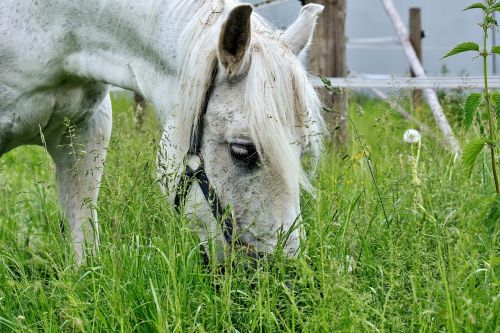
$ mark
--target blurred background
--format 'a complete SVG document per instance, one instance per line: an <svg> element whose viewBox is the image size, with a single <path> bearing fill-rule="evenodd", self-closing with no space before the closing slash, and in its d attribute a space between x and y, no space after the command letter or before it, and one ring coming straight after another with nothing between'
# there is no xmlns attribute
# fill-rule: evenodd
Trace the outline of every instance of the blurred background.
<svg viewBox="0 0 500 333"><path fill-rule="evenodd" d="M421 8L421 27L426 37L422 39L422 58L424 67L429 75L436 76L444 74L457 76L462 75L478 75L482 73L481 61L477 60L471 60L470 54L466 54L447 59L441 60L442 56L457 44L464 41L472 41L479 42L481 38L481 32L477 24L481 18L481 12L477 10L463 12L464 8L470 4L472 0L396 0L395 4L400 15L408 27L410 7ZM402 75L409 72L409 66L400 44L397 41L395 31L385 11L381 1L353 0L333 1L325 0L318 0L322 3L336 5L340 2L344 2L346 7L345 13L346 57L347 72L370 74L381 74ZM284 27L290 24L296 17L301 7L301 0L280 0L264 4L264 0L249 0L247 2L257 4L257 11L278 27ZM489 70L492 74L495 66L491 64Z"/></svg>

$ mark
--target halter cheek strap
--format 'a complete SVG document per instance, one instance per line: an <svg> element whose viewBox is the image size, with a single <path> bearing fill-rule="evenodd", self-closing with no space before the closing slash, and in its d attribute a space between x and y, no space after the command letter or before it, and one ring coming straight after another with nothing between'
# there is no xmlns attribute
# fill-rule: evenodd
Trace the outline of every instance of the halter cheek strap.
<svg viewBox="0 0 500 333"><path fill-rule="evenodd" d="M223 208L217 194L211 186L208 178L205 172L203 162L200 155L190 155L188 164L183 175L181 177L174 201L174 207L180 214L180 208L185 202L189 193L192 184L195 180L197 182L203 194L205 199L210 206L213 216L217 221L221 221L224 238L228 244L232 244L233 236L233 223L231 215Z"/></svg>
<svg viewBox="0 0 500 333"><path fill-rule="evenodd" d="M181 214L181 207L185 202L190 191L192 185L195 181L199 186L207 203L209 204L212 214L216 221L220 221L224 238L228 245L232 245L234 240L234 244L244 248L248 256L255 259L262 259L266 254L255 251L245 244L238 238L234 239L234 234L233 219L230 213L225 209L222 206L218 196L211 185L205 172L203 162L200 155L190 155L190 160L197 159L198 161L198 167L194 168L188 164L180 180L174 201L174 206L177 212ZM202 249L205 263L208 263L208 254Z"/></svg>
<svg viewBox="0 0 500 333"><path fill-rule="evenodd" d="M174 207L178 213L181 213L181 206L183 206L188 196L193 182L198 184L209 206L216 221L220 221L224 238L229 245L233 244L243 247L248 255L253 258L259 259L264 257L264 253L255 251L245 244L239 239L234 239L234 227L232 215L227 210L222 207L221 202L217 194L211 185L204 168L203 160L201 154L201 144L203 133L203 119L207 111L209 100L213 90L215 81L218 71L218 66L214 64L214 69L212 73L212 80L206 92L202 112L199 117L196 129L192 134L191 143L188 153L188 161L184 172L181 176L177 189L174 201ZM206 263L208 263L208 257L206 252L202 251Z"/></svg>

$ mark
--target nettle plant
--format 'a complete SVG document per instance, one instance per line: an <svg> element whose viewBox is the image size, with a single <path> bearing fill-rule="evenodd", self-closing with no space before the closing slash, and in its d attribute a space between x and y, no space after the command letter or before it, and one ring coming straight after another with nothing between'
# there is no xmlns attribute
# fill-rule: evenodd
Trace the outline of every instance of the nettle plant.
<svg viewBox="0 0 500 333"><path fill-rule="evenodd" d="M497 169L497 162L496 158L499 145L497 131L500 126L500 93L496 92L492 93L489 88L487 71L488 59L492 54L500 54L500 46L493 46L488 50L488 42L489 32L493 29L498 29L498 23L494 16L494 12L500 12L500 2L497 0L486 0L482 3L474 3L463 10L479 9L484 12L484 17L479 25L482 29L483 33L482 49L478 43L470 42L461 43L446 54L443 58L449 57L457 54L469 51L477 52L477 58L482 58L483 62L484 86L484 93L472 93L467 97L464 108L465 115L464 122L464 127L466 131L470 130L475 121L479 130L480 136L472 141L464 148L463 157L463 161L467 169L468 174L470 175L479 156L484 149L488 149L490 154L493 178L498 202L500 197L500 188Z"/></svg>

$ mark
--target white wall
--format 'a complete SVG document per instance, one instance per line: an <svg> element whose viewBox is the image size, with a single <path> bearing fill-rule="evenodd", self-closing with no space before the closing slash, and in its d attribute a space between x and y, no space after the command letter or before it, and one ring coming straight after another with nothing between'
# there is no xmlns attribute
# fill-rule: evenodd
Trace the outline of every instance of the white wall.
<svg viewBox="0 0 500 333"><path fill-rule="evenodd" d="M404 21L408 23L409 7L418 7L422 8L422 25L427 37L423 40L424 60L424 66L430 75L439 75L444 64L453 75L465 74L477 75L481 73L482 68L479 60L472 60L472 53L460 55L444 60L439 60L447 51L462 41L471 41L480 42L482 33L476 23L482 18L479 10L461 11L473 0L395 0L396 5ZM361 73L402 75L408 72L408 67L404 54L399 46L386 44L376 47L372 46L367 49L360 49L358 44L348 44L347 58L349 69L354 72ZM348 0L347 37L352 40L364 38L395 36L394 31L386 15L380 0ZM291 0L286 3L258 11L278 26L287 26L296 16L300 8L299 0ZM247 2L259 2L259 0L248 0ZM500 44L500 37L497 36L497 44ZM500 59L496 62L500 65Z"/></svg>

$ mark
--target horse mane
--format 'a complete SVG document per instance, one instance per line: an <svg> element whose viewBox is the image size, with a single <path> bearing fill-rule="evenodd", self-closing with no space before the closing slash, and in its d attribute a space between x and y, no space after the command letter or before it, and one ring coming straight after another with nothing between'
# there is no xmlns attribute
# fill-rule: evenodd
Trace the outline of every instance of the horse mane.
<svg viewBox="0 0 500 333"><path fill-rule="evenodd" d="M265 167L273 169L282 176L292 192L298 183L307 190L313 190L300 161L302 150L306 146L311 152L316 162L322 146L321 135L324 130L324 123L321 114L321 103L300 60L279 41L283 31L275 29L258 14L252 13L251 61L246 78L245 97L245 110L252 138L260 155L264 160ZM176 106L181 117L179 125L182 133L194 133L201 117L206 92L212 81L213 70L217 63L217 43L219 39L220 28L230 9L240 2L233 0L213 0L203 2L182 33L181 38L179 77L180 81L178 99ZM181 135L181 147L189 147L191 135Z"/></svg>

